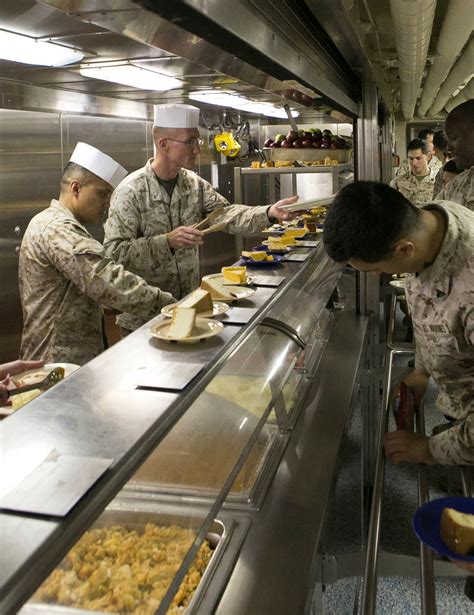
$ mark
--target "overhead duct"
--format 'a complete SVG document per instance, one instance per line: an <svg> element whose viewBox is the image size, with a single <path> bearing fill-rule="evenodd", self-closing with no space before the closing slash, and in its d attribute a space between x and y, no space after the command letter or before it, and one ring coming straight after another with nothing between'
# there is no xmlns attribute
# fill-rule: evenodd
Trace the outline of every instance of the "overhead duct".
<svg viewBox="0 0 474 615"><path fill-rule="evenodd" d="M450 0L437 43L437 55L430 69L423 86L423 90L418 108L418 115L423 117L431 106L441 84L446 77L469 38L472 32L472 21L468 16L474 14L474 0Z"/></svg>
<svg viewBox="0 0 474 615"><path fill-rule="evenodd" d="M427 114L431 117L436 116L443 108L451 96L453 92L457 90L460 86L470 79L473 73L474 67L474 38L473 38L455 64L447 77L442 84L436 97Z"/></svg>
<svg viewBox="0 0 474 615"><path fill-rule="evenodd" d="M471 78L468 84L455 96L448 101L445 106L445 109L449 112L456 107L467 100L474 99L474 78Z"/></svg>
<svg viewBox="0 0 474 615"><path fill-rule="evenodd" d="M390 5L395 34L396 45L399 62L399 69L401 92L401 103L403 116L408 121L413 117L414 111L426 61L436 5L436 0L390 0Z"/></svg>

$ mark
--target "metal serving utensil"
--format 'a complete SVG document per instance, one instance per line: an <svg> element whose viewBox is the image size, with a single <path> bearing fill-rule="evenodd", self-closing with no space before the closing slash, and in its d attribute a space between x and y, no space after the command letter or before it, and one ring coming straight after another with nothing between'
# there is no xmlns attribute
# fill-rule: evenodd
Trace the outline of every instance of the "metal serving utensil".
<svg viewBox="0 0 474 615"><path fill-rule="evenodd" d="M64 367L55 367L42 381L14 389L8 391L8 397L10 397L18 394L37 389L41 389L45 390L49 388L64 378L65 372Z"/></svg>

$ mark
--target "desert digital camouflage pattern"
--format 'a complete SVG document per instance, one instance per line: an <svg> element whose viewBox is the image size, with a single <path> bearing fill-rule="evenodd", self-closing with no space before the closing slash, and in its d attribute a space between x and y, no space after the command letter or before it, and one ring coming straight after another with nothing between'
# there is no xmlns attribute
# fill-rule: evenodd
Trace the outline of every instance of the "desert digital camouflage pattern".
<svg viewBox="0 0 474 615"><path fill-rule="evenodd" d="M412 315L416 344L416 354L415 367L432 376L438 388L437 406L442 413L455 419L457 424L446 431L430 438L429 444L432 455L439 464L474 464L474 258L474 213L453 203L443 201L427 205L426 208L443 210L448 218L448 227L441 249L433 263L417 275L409 274L406 279L407 301Z"/></svg>
<svg viewBox="0 0 474 615"><path fill-rule="evenodd" d="M443 165L436 155L432 155L431 159L428 162L428 168L431 170L439 171ZM396 177L403 175L409 172L410 168L408 159L403 159L398 168L396 173Z"/></svg>
<svg viewBox="0 0 474 615"><path fill-rule="evenodd" d="M430 173L419 181L410 171L402 175L398 175L390 182L390 186L402 193L405 197L418 207L428 202L432 201L435 180L437 171L430 169Z"/></svg>
<svg viewBox="0 0 474 615"><path fill-rule="evenodd" d="M461 204L474 212L474 166L465 170L448 183L436 198L442 200L446 200Z"/></svg>
<svg viewBox="0 0 474 615"><path fill-rule="evenodd" d="M242 205L232 205L214 190L210 184L191 171L180 169L171 200L165 188L161 186L151 166L152 158L144 168L139 169L125 178L113 193L108 218L105 225L104 245L108 255L145 279L148 283L167 291L179 299L198 287L200 283L199 254L198 246L172 251L169 247L166 234L179 226L190 226L203 220L212 210L223 206L227 207L227 213L222 221L226 222L225 232L253 234L268 226L267 206L249 207ZM116 321L125 329L134 330L140 324L132 314L122 314Z"/></svg>
<svg viewBox="0 0 474 615"><path fill-rule="evenodd" d="M21 246L19 266L19 281L23 312L23 330L21 346L21 357L25 359L42 359L48 362L66 362L84 364L104 350L101 305L118 310L134 311L140 318L141 324L158 313L162 306L175 301L172 296L146 284L143 280L125 270L123 266L115 263L105 256L104 249L59 201L53 200L50 207L34 217L27 228Z"/></svg>
<svg viewBox="0 0 474 615"><path fill-rule="evenodd" d="M433 190L433 200L435 200L439 197L437 195L440 193L444 186L443 175L444 172L442 167L437 173L435 179Z"/></svg>

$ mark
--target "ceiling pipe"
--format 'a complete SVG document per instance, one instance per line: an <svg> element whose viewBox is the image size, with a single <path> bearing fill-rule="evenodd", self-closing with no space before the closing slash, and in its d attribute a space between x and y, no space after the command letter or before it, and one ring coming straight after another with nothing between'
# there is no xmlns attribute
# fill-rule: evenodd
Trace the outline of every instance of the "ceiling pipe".
<svg viewBox="0 0 474 615"><path fill-rule="evenodd" d="M474 77L469 82L457 95L452 98L446 103L445 108L449 113L456 107L467 100L474 99Z"/></svg>
<svg viewBox="0 0 474 615"><path fill-rule="evenodd" d="M391 15L394 25L396 46L399 63L399 70L401 93L401 105L404 118L409 121L413 116L426 61L436 5L436 0L390 0Z"/></svg>
<svg viewBox="0 0 474 615"><path fill-rule="evenodd" d="M437 56L434 60L423 86L423 90L418 107L418 115L424 117L432 104L437 92L443 81L449 73L470 36L472 31L472 20L468 16L474 14L474 0L450 0L437 43Z"/></svg>
<svg viewBox="0 0 474 615"><path fill-rule="evenodd" d="M474 70L474 37L472 39L455 64L446 79L444 80L432 105L428 112L429 117L435 117L443 108L450 98L453 92L455 91L471 78Z"/></svg>

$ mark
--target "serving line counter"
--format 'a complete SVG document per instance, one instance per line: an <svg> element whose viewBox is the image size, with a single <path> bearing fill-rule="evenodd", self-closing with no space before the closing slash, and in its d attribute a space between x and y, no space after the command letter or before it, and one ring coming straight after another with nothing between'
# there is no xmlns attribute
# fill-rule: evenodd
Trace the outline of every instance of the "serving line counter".
<svg viewBox="0 0 474 615"><path fill-rule="evenodd" d="M267 589L250 591L256 579L267 579L266 564L275 570L272 583L284 582L286 563L274 561L280 556L288 559L304 519L310 534L298 536L305 555L301 560L307 570L293 589L300 592L310 570L329 495L337 452L348 415L363 351L367 322L352 309L332 315L325 307L342 271L318 246L297 251L308 255L304 262L287 262L264 272L269 285L276 276L285 278L279 286L257 286L254 295L240 304L238 308L255 308L246 324L234 324L230 309L221 335L196 344L172 344L153 338L149 329L165 317L159 316L1 423L0 434L2 445L1 521L0 613L15 613L80 537L110 504L110 510L122 509L154 515L158 524L169 525L170 513L177 524L191 532L182 560L158 611L164 614L205 538L216 534L216 518L222 524L221 555L212 558L214 570L191 608L207 614L214 607L237 556L237 565L223 597L223 613L265 612L249 605L267 594ZM198 373L181 391L179 382L192 364ZM299 422L297 416L310 389L313 396ZM247 528L251 527L240 557L238 553ZM278 609L276 594L273 612L301 612ZM248 607L235 606L241 601L249 601ZM36 485L27 476L40 477ZM283 462L278 464L288 442ZM241 591L242 573L246 589Z"/></svg>

